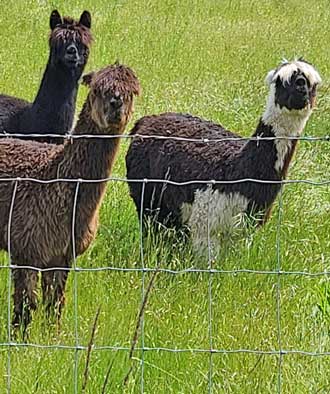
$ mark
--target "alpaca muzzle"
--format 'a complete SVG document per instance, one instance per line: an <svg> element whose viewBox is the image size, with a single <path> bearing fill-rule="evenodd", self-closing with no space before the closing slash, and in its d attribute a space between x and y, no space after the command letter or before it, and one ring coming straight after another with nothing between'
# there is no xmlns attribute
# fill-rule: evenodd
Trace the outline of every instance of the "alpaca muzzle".
<svg viewBox="0 0 330 394"><path fill-rule="evenodd" d="M107 116L107 119L109 123L119 122L121 119L123 111L122 112L123 104L123 100L119 95L115 95L115 96L111 98L109 103L110 105L110 110Z"/></svg>
<svg viewBox="0 0 330 394"><path fill-rule="evenodd" d="M71 66L76 67L82 63L81 58L81 56L80 56L77 48L76 45L72 44L66 48L65 55L64 57L67 64Z"/></svg>

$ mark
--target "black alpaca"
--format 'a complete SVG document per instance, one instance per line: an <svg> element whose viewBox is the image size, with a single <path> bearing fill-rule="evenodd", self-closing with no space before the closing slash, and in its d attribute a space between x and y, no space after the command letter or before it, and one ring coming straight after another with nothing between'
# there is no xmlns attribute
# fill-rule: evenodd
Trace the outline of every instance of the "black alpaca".
<svg viewBox="0 0 330 394"><path fill-rule="evenodd" d="M230 132L220 125L188 115L172 113L144 117L135 124L131 134L143 135L133 139L126 157L127 179L165 179L176 182L197 181L183 186L178 186L168 183L147 181L142 198L142 184L138 182L129 182L130 191L139 215L141 208L144 216L148 216L165 225L179 227L186 225L191 229L194 247L198 250L204 250L208 245L208 228L213 245L217 245L217 234L227 234L237 224L243 214L247 214L253 218L258 218L257 222L264 223L269 216L271 207L281 187L278 183L259 183L248 181L229 184L217 183L210 186L199 181L235 181L248 178L264 181L280 181L285 178L297 141L285 137L297 137L301 134L314 106L317 85L322 81L316 70L304 60L283 64L268 74L267 79L270 89L267 106L253 136L259 138L249 141L240 140L238 135ZM225 139L220 142L193 142L171 139L167 140L163 137L177 137L195 139ZM284 139L270 140L265 137L284 137ZM152 134L163 138L151 138Z"/></svg>
<svg viewBox="0 0 330 394"><path fill-rule="evenodd" d="M40 142L59 143L63 142L63 138L40 137L36 138L29 137L30 134L64 134L70 131L73 123L78 87L78 83L88 59L90 45L92 41L92 36L90 31L91 23L91 17L88 11L83 12L78 22L69 17L62 18L56 9L50 14L50 25L51 31L49 39L50 50L49 57L39 90L33 103L14 97L0 94L0 133L23 134L28 136L23 139L35 139Z"/></svg>

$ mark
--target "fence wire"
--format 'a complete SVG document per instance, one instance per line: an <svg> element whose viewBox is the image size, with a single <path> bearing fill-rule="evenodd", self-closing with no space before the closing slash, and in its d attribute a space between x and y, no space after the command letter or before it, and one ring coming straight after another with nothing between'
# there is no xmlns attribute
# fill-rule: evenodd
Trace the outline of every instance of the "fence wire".
<svg viewBox="0 0 330 394"><path fill-rule="evenodd" d="M172 269L164 268L165 262L160 261L156 263L157 268L150 268L145 265L145 254L143 244L143 229L142 229L145 189L147 182L185 186L195 184L204 184L209 188L221 184L234 184L248 182L263 184L302 184L316 186L325 186L330 185L330 180L286 179L278 181L263 179L244 178L240 179L223 181L206 179L177 182L166 179L129 179L111 176L103 179L88 179L60 178L44 180L34 178L8 177L0 178L0 182L13 182L13 190L8 219L8 264L0 265L0 269L8 270L7 283L7 342L0 343L0 348L7 348L6 386L8 394L12 392L12 374L11 349L16 348L24 348L47 349L63 351L74 351L74 358L73 385L75 394L79 394L79 352L86 351L88 346L80 345L78 323L79 318L78 307L78 274L86 272L100 272L141 273L141 305L145 304L146 282L146 274L157 272L176 276L196 273L208 275L208 326L209 348L149 347L145 345L145 321L143 312L141 316L140 337L140 346L136 346L134 350L140 353L140 392L145 393L145 352L163 352L175 354L188 353L209 354L208 381L208 394L215 392L213 386L214 367L212 358L216 354L248 354L261 356L268 355L277 357L277 393L282 394L283 378L282 365L284 355L299 355L313 357L330 357L330 351L318 352L305 351L301 349L284 349L282 342L281 315L281 280L285 275L315 278L322 277L330 277L330 271L325 270L321 272L297 271L288 271L282 270L281 256L281 235L283 208L283 191L281 187L278 198L278 211L276 239L276 252L277 260L276 269L272 270L237 269L228 270L213 267L213 261L209 219L211 194L209 192L207 224L208 268L200 268ZM127 182L142 183L139 236L140 267L125 268L111 262L101 267L84 268L83 259L80 267L77 262L75 237L78 196L81 185L85 183L102 183L105 182ZM71 230L73 259L71 267L40 268L26 265L19 266L12 264L12 252L11 241L12 221L18 185L25 182L30 182L38 184L67 183L75 184ZM239 274L264 275L276 277L276 312L277 334L277 349L271 350L265 350L242 348L230 349L214 348L213 338L214 334L213 298L212 290L214 275L241 275ZM34 343L27 341L20 341L12 337L11 317L12 307L12 271L17 269L30 270L39 273L54 271L73 272L74 316L74 345L50 345ZM299 140L309 142L330 142L330 136L315 137L311 136L299 137L239 137L212 139L203 138L197 139L153 135L149 136L141 135L76 135L66 134L63 139L76 139L115 138L119 137L123 139L146 138L165 140L170 139L180 141L211 144L226 141L242 140L246 141L257 140ZM109 345L100 346L93 345L93 351L117 351L130 352L132 347ZM28 137L63 137L63 135L51 134L33 134ZM27 137L23 134L11 134L7 137Z"/></svg>
<svg viewBox="0 0 330 394"><path fill-rule="evenodd" d="M140 254L142 270L142 275L141 304L142 306L144 302L145 292L145 265L144 261L143 238L143 230L142 226L143 222L143 211L145 191L146 180L144 180L142 184L141 199L141 208L139 213L140 219L140 226L139 230L140 238ZM141 319L141 377L140 381L141 385L141 393L144 394L144 354L145 342L144 319L144 314L142 314Z"/></svg>
<svg viewBox="0 0 330 394"><path fill-rule="evenodd" d="M212 351L213 347L213 339L212 334L213 336L212 324L213 320L212 299L212 255L211 251L210 228L210 203L211 193L208 193L208 198L207 221L207 233L208 255L208 264L209 274L208 279L209 277L208 284L208 298L209 296L208 305L209 310L208 313L208 320L209 342L210 351L209 358L209 362L208 393L211 394L213 393L213 355ZM210 191L212 188L212 184L207 185Z"/></svg>
<svg viewBox="0 0 330 394"><path fill-rule="evenodd" d="M280 275L281 269L281 231L282 213L283 205L282 207L283 199L283 189L281 188L279 195L279 201L278 216L276 238L277 264L277 270L278 274L277 278L276 295L276 303L277 327L278 347L279 351L278 362L278 369L277 390L279 394L282 392L282 364L283 360L282 349L281 323L281 273Z"/></svg>
<svg viewBox="0 0 330 394"><path fill-rule="evenodd" d="M78 285L77 281L76 260L76 247L75 236L76 216L76 212L80 182L78 179L76 185L73 204L72 225L72 247L73 259L74 281L74 328L75 344L74 369L74 393L78 394L78 361L79 363L78 354L79 339L78 336Z"/></svg>

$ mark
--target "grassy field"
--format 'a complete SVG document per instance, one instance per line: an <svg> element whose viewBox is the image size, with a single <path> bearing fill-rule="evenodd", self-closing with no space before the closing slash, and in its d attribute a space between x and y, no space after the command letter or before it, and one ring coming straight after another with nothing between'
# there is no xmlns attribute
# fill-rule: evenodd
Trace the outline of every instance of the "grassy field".
<svg viewBox="0 0 330 394"><path fill-rule="evenodd" d="M330 270L330 187L298 183L285 186L282 196L276 203L271 220L263 229L251 233L228 248L213 266L219 270L288 271L292 274L239 273L159 273L149 298L141 334L133 358L129 361L129 350L141 302L142 292L151 276L128 269L141 268L139 224L125 182L109 182L101 213L101 223L97 238L88 251L76 261L82 268L115 267L124 270L85 272L70 275L67 290L67 301L60 333L46 321L41 308L35 315L27 346L19 338L16 346L8 346L8 303L10 289L7 269L0 269L0 393L7 393L9 379L12 393L81 393L88 345L96 312L100 309L85 393L101 393L108 369L112 365L106 392L111 393L266 393L304 394L329 393L330 356L314 354L330 352L330 285L327 275L308 276ZM265 75L283 59L303 56L317 67L323 78L317 108L308 123L304 134L312 136L329 135L330 113L329 75L330 10L328 1L283 0L180 0L98 0L67 2L9 0L1 4L0 91L33 100L48 56L47 39L50 11L56 7L60 12L78 17L84 8L91 11L95 40L87 70L99 68L118 59L136 70L143 88L143 96L137 100L133 121L144 115L172 110L191 113L216 121L245 136L251 135L265 106L267 90L264 81ZM165 237L144 242L144 266L153 268L160 259L162 268L178 271L193 267L208 269L208 262L194 257L189 247L182 244L172 233ZM289 179L329 180L330 143L301 141L289 172ZM128 144L124 141L112 175L125 177L124 159ZM81 87L77 111L81 108L87 90ZM8 263L7 255L0 254L0 266ZM126 386L122 381L132 366L132 371ZM279 357L279 348L289 352ZM207 350L211 347L216 350L211 356Z"/></svg>

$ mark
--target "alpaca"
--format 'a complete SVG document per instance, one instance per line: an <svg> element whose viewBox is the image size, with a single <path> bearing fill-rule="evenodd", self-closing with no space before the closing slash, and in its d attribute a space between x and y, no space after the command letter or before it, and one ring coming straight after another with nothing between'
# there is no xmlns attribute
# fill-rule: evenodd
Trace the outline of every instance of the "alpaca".
<svg viewBox="0 0 330 394"><path fill-rule="evenodd" d="M187 228L191 231L193 247L202 254L208 246L208 238L217 253L220 246L218 235L228 235L244 214L251 218L252 222L263 224L269 216L271 207L282 186L278 183L260 183L249 181L227 184L220 181L235 181L246 178L259 180L280 181L285 179L289 165L296 147L297 140L291 138L300 136L315 104L317 86L322 80L312 65L302 60L296 60L291 62L284 62L274 70L270 71L266 79L270 89L266 109L253 135L254 139L246 142L220 125L187 114L169 113L144 117L137 121L131 132L134 137L129 148L126 158L127 174L131 196L134 200L139 217L142 208L144 218L152 218L153 223L160 223L168 227ZM175 140L175 137L189 138L224 139L220 142L194 142ZM179 186L164 182L152 182L150 179L167 180L177 182L193 181L193 183ZM221 182L213 184L197 183L201 181L213 180ZM137 179L148 179L143 190L141 182L136 182ZM287 137L289 138L269 140L264 137ZM163 137L174 137L170 140Z"/></svg>
<svg viewBox="0 0 330 394"><path fill-rule="evenodd" d="M49 57L39 90L33 103L14 97L0 94L0 133L19 134L64 134L70 130L73 123L76 101L79 80L89 57L89 50L92 40L90 29L91 25L91 17L88 11L83 12L78 22L69 17L62 18L56 9L50 14L50 25L51 31L49 39L50 51ZM63 138L39 137L24 137L24 139L35 139L40 142L63 143Z"/></svg>
<svg viewBox="0 0 330 394"><path fill-rule="evenodd" d="M53 268L56 270L42 272L42 286L43 300L49 313L54 311L59 320L64 301L64 292L68 272L54 268L68 268L74 256L81 255L88 247L94 238L98 225L98 214L106 187L106 182L55 182L42 184L23 179L30 176L39 180L52 180L57 178L97 180L109 177L119 145L120 137L106 138L97 138L98 135L110 134L115 135L122 134L133 112L133 98L140 93L139 81L132 70L126 66L115 64L84 77L83 82L89 86L89 92L74 130L74 134L94 134L96 139L76 138L61 145L54 145L16 139L0 139L0 178L22 178L18 183L9 227L9 213L14 191L14 181L0 181L0 249L8 250L10 245L12 264L16 266L13 270L14 288L14 310L13 323L14 327L24 327L24 332L32 317L31 312L37 308L36 288L38 275L36 270L19 268L20 264L40 269ZM79 183L75 219L73 218L74 202L77 185ZM74 241L72 236L73 226L75 230ZM10 240L8 234L10 228Z"/></svg>

